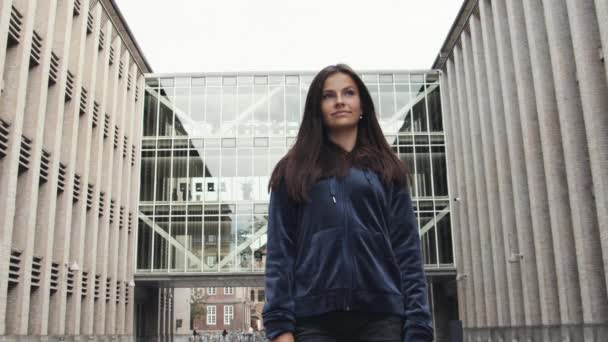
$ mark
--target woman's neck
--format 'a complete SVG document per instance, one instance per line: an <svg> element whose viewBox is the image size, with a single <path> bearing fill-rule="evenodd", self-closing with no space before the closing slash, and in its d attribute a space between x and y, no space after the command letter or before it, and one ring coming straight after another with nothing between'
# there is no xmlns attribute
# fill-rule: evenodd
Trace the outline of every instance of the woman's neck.
<svg viewBox="0 0 608 342"><path fill-rule="evenodd" d="M328 139L335 144L339 146L344 150L350 153L354 148L356 144L358 131L356 125L354 129L337 130L333 130L328 133Z"/></svg>

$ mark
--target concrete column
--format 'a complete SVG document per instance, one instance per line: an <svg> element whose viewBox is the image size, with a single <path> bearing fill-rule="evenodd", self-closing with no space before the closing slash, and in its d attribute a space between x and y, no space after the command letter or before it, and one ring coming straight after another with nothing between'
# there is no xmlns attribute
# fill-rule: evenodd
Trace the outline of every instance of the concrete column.
<svg viewBox="0 0 608 342"><path fill-rule="evenodd" d="M108 72L109 81L107 97L102 105L105 108L100 113L100 124L102 127L106 119L105 115L108 114L108 137L103 140L103 160L102 171L100 175L100 184L101 190L105 192L103 207L104 205L104 214L99 224L98 235L97 269L101 279L102 283L100 290L105 298L105 291L113 291L107 289L107 280L109 276L109 267L110 241L113 236L111 233L113 227L110 223L110 204L114 194L113 189L113 181L115 180L113 176L115 157L113 142L114 127L117 121L116 108L119 94L118 63L115 59ZM110 303L104 299L96 305L95 310L94 330L96 334L106 334L106 323L107 309ZM108 48L113 47L115 57L120 55L121 47L120 39L109 40L113 35L115 29L113 26L107 36Z"/></svg>
<svg viewBox="0 0 608 342"><path fill-rule="evenodd" d="M62 335L66 333L66 326L68 301L74 300L75 293L68 296L67 292L68 268L74 260L70 260L70 245L73 211L74 206L73 199L75 181L77 146L79 130L79 111L82 82L81 73L83 69L86 37L86 16L81 14L73 18L70 39L70 50L67 68L61 72L71 72L74 77L73 81L72 98L65 104L64 111L60 160L66 167L64 191L57 198L57 210L56 214L53 251L53 260L59 264L59 288L55 296L51 300L51 313L49 322L50 334L55 335ZM81 280L79 270L73 274L74 288ZM84 8L88 8L88 1L84 0ZM80 183L81 193L84 185ZM86 183L84 187L86 192Z"/></svg>
<svg viewBox="0 0 608 342"><path fill-rule="evenodd" d="M105 301L105 293L101 291L102 279L99 275L99 299L95 298L96 279L100 273L97 260L99 256L98 240L103 214L100 218L100 192L105 191L101 180L102 164L108 161L103 159L104 139L103 135L104 125L104 115L107 105L109 70L109 43L104 43L103 49L99 50L100 33L96 33L95 41L97 45L95 49L97 54L95 86L90 92L91 96L90 100L92 107L96 101L98 105L97 126L92 129L91 146L91 157L89 173L89 183L94 185L93 202L86 219L86 230L83 243L85 249L83 265L85 269L89 271L89 281L87 295L83 300L82 308L81 335L94 335L95 307ZM101 6L97 6L93 11L95 20L94 32L104 32L104 37L111 37L111 22L102 23L102 19L105 14ZM104 214L108 215L106 211L104 206Z"/></svg>
<svg viewBox="0 0 608 342"><path fill-rule="evenodd" d="M463 114L463 121L467 127L468 133L462 132L466 138L468 145L464 147L472 154L472 162L471 167L473 172L475 187L475 200L478 226L471 230L477 237L477 241L481 256L480 261L481 265L485 315L485 326L497 326L496 288L494 280L493 261L491 246L491 231L488 213L487 190L483 169L484 163L484 157L481 142L480 114L477 95L477 86L475 78L476 70L474 69L471 36L465 32L462 36L462 43L465 87L468 107Z"/></svg>
<svg viewBox="0 0 608 342"><path fill-rule="evenodd" d="M40 278L35 284L32 278L34 272L42 272L42 261L41 256L34 248L34 239L36 224L38 195L40 185L41 161L43 145L43 134L46 110L46 104L51 51L55 17L55 1L36 3L33 27L31 28L41 37L41 46L39 66L30 66L26 91L26 101L22 135L30 139L29 169L18 177L17 186L15 215L13 225L19 228L14 230L12 242L12 248L21 251L22 266L20 270L19 282L12 291L16 297L15 302L10 308L11 314L6 320L12 324L13 333L17 335L27 335L30 309L30 303L31 295L40 296ZM34 257L40 268L35 269L33 263ZM41 317L32 317L39 320Z"/></svg>
<svg viewBox="0 0 608 342"><path fill-rule="evenodd" d="M27 90L32 87L29 72L29 63L35 19L35 10L37 2L33 0L20 0L13 4L22 16L20 35L19 43L9 48L5 45L6 53L3 67L2 92L0 99L0 117L8 126L8 134L7 153L0 163L0 191L3 195L3 199L0 203L0 257L2 261L0 265L0 333L19 335L23 330L21 317L28 304L29 297L32 254L31 250L25 250L25 246L12 246L12 241L20 236L20 231L13 229L15 216L19 202L19 191L23 186L19 187L18 183L21 178L19 174L19 162L22 140L28 116L26 109ZM20 254L18 283L9 287L9 261L14 247ZM36 169L36 161L30 158L31 167ZM8 15L10 16L11 8L7 7ZM8 36L8 28L3 34Z"/></svg>
<svg viewBox="0 0 608 342"><path fill-rule="evenodd" d="M497 175L502 223L502 237L498 237L504 245L504 259L508 261L509 251L519 249L515 230L515 210L513 200L513 191L510 172L509 147L505 130L504 105L500 76L495 72L498 68L498 59L491 5L489 0L481 0L479 5L482 28L482 34L486 67L488 71L488 85L490 100L492 131L494 142L496 161ZM522 279L520 263L507 263L507 282L509 293L509 317L507 321L509 326L516 326L523 323L524 307L522 289Z"/></svg>
<svg viewBox="0 0 608 342"><path fill-rule="evenodd" d="M463 219L461 225L463 228L463 241L465 241L465 252L467 298L470 302L467 311L468 327L478 327L478 323L477 315L482 313L476 309L481 306L476 302L480 300L477 292L478 286L476 277L474 275L474 261L476 256L473 250L472 235L469 227L473 224L471 214L469 208L469 198L472 198L471 190L467 185L466 159L464 161L464 147L461 127L462 107L459 100L462 89L457 81L461 77L458 71L460 58L454 50L454 61L453 65L448 65L448 70L453 69L451 74L455 76L451 88L454 92L454 106L457 111L453 116L454 136L457 140L456 141L458 161L458 181L460 202L459 202L461 210L460 215Z"/></svg>
<svg viewBox="0 0 608 342"><path fill-rule="evenodd" d="M126 138L128 142L133 141L134 131L135 94L134 90L135 86L133 83L127 93L124 116L124 133L121 139L120 150L120 157L122 161L122 187L130 189L132 185L132 166L130 160L130 155L131 149L129 144L125 145L122 140ZM124 209L123 221L124 223L120 232L119 255L117 272L118 272L117 278L124 284L128 284L127 273L127 267L132 267L132 265L127 265L128 254L129 250L130 234L128 226L128 212L130 212L133 193L123 191L121 194L121 202ZM117 312L117 332L124 335L125 321L126 306L125 295L121 296ZM133 79L137 79L137 67L127 59L126 65L131 67L125 67L125 80L129 77ZM123 294L125 291L126 286L123 286ZM126 149L125 154L122 153L123 149Z"/></svg>
<svg viewBox="0 0 608 342"><path fill-rule="evenodd" d="M127 266L127 275L126 277L127 281L133 280L136 269L137 255L136 255L138 236L138 221L137 202L139 198L139 189L141 185L139 181L140 177L141 149L144 103L144 98L145 80L143 76L139 75L137 82L138 86L136 89L137 93L136 109L134 113L135 131L133 135L133 143L135 147L135 163L132 167L131 177L133 183L138 185L133 187L134 191L131 194L131 207L130 212L132 216L131 234L129 236L129 248ZM132 336L133 332L133 317L135 302L134 292L135 288L131 289L131 297L126 309L126 324L127 328L126 333Z"/></svg>
<svg viewBox="0 0 608 342"><path fill-rule="evenodd" d="M47 44L52 45L52 50L59 59L58 75L56 83L49 87L45 106L46 112L44 123L44 130L42 138L44 147L50 154L48 181L39 187L35 233L33 237L34 249L42 259L41 285L38 291L32 294L30 305L29 333L36 335L47 335L49 331L49 318L56 313L50 311L50 304L51 298L56 296L57 290L51 290L51 273L53 266L53 238L55 230L55 223L57 203L57 195L59 167L65 100L66 76L65 70L67 70L70 50L68 42L71 34L72 12L71 2L61 2L54 7L55 15L54 35L46 40ZM57 265L58 269L65 266Z"/></svg>
<svg viewBox="0 0 608 342"><path fill-rule="evenodd" d="M585 274L580 274L577 265L577 252L574 245L573 227L589 224L589 219L593 219L594 203L591 198L592 185L584 123L580 115L582 110L577 87L576 72L566 6L563 0L542 0L543 4L550 56L554 79L554 85L562 137L566 170L566 179L569 195L567 199L570 204L572 219L570 229L554 232L559 244L555 249L557 264L558 282L564 285L564 292L560 291L560 303L562 324L576 325L582 323L582 314L581 289L579 281Z"/></svg>
<svg viewBox="0 0 608 342"><path fill-rule="evenodd" d="M529 210L531 218L532 237L520 236L520 241L532 240L534 245L528 246L533 254L529 256L525 255L522 262L536 266L538 291L531 295L539 294L538 301L534 302L540 306L534 310L536 316L530 318L529 323L536 326L548 324L548 316L555 318L554 312L559 312L558 299L556 295L554 277L554 261L552 239L547 194L545 173L543 160L544 158L540 135L535 93L523 5L521 0L506 2L507 16L511 38L517 95L518 101L528 185L527 189L522 189L524 193L529 194ZM524 234L531 234L527 230Z"/></svg>
<svg viewBox="0 0 608 342"><path fill-rule="evenodd" d="M454 252L455 256L454 263L457 270L457 277L465 273L464 268L462 231L464 227L460 225L460 212L458 203L453 200L458 194L458 186L456 174L456 169L455 152L451 151L454 146L454 129L451 123L453 115L450 91L451 93L450 80L451 76L444 72L440 73L440 87L442 103L442 121L444 125L444 131L446 139L446 163L448 172L448 184L450 203L451 222ZM465 304L466 300L466 290L464 284L461 280L457 280L458 306L459 319L465 322L467 313Z"/></svg>
<svg viewBox="0 0 608 342"><path fill-rule="evenodd" d="M540 321L540 309L537 270L535 259L531 217L530 212L530 205L526 167L523 144L520 113L517 104L517 88L513 58L511 51L511 38L509 34L509 27L506 16L505 2L494 2L492 7L498 52L499 67L504 103L504 112L509 148L510 167L513 189L517 240L519 248L507 250L509 261L521 263L524 309L524 317L517 317L517 326L526 325L534 325ZM517 256L518 253L523 255L524 259L520 260Z"/></svg>
<svg viewBox="0 0 608 342"><path fill-rule="evenodd" d="M552 248L545 245L545 249L537 259L539 264L539 284L541 291L543 325L559 325L561 308L560 301L561 296L565 298L567 289L563 283L563 279L558 276L557 269L560 262L555 256L554 250L558 250L560 246L557 236L559 232L570 228L571 221L569 203L563 200L568 197L565 181L565 169L557 105L555 97L554 82L551 66L547 61L549 50L542 4L539 0L523 0L524 16L530 55L530 68L526 73L531 73L535 95L536 112L545 174L546 194L544 199L537 191L533 196L540 196L538 200L531 200L539 206L546 202L550 223L546 230L540 230L538 240L549 244Z"/></svg>
<svg viewBox="0 0 608 342"><path fill-rule="evenodd" d="M112 285L111 289L112 293L116 293L117 286L121 286L121 292L123 284L119 285L118 261L120 250L120 230L119 226L120 220L120 208L123 203L121 197L123 192L122 189L123 182L122 175L123 162L121 146L124 133L126 120L125 116L131 114L126 112L127 94L127 73L124 68L128 63L128 52L127 54L121 45L119 49L115 50L116 56L116 64L123 63L123 75L119 78L117 87L119 91L113 112L116 116L116 126L112 128L111 136L113 141L116 127L118 127L118 145L113 151L114 163L112 173L113 180L111 193L115 201L115 217L114 221L110 226L110 237L108 255L108 277L112 279L111 283ZM119 315L116 300L111 300L109 304L106 308L106 333L117 334L116 328L117 318Z"/></svg>
<svg viewBox="0 0 608 342"><path fill-rule="evenodd" d="M485 182L485 190L489 216L488 225L490 241L484 241L491 249L491 256L493 273L495 290L495 316L492 321L495 326L506 326L509 316L509 308L507 272L506 260L502 235L500 199L497 178L495 148L492 133L492 128L490 98L488 88L488 73L486 69L486 58L483 47L482 30L480 19L477 15L473 15L469 22L471 34L473 68L475 76L476 90L475 96L478 102L479 114L477 119L479 123L480 135L478 143L482 150L475 153L483 154L483 178Z"/></svg>
<svg viewBox="0 0 608 342"><path fill-rule="evenodd" d="M96 91L98 72L97 68L100 20L101 12L101 5L95 5L91 2L87 7L83 7L82 17L86 17L90 13L93 17L94 23L92 33L86 33L84 59L82 72L83 78L82 87L87 90L86 97L86 105L84 112L80 114L78 144L76 162L77 173L81 176L81 185L80 198L76 204L72 221L72 232L70 242L70 259L76 261L81 267L81 271L77 273L79 281L75 284L73 300L68 302L66 329L69 334L80 335L82 323L88 319L81 310L83 301L83 276L86 271L88 278L88 288L92 289L91 285L95 280L95 275L85 263L85 245L86 235L93 224L91 220L96 220L98 206L89 210L87 206L88 186L90 182L92 131L92 125L93 107ZM93 198L98 197L94 188L93 190ZM90 291L86 296L92 296L94 292ZM93 199L93 204L97 203Z"/></svg>
<svg viewBox="0 0 608 342"><path fill-rule="evenodd" d="M606 72L605 60L600 57L602 44L593 0L566 0L571 32L584 120L593 182L593 192L597 214L597 225L582 225L579 230L575 229L575 238L581 243L576 246L580 251L578 265L584 275L580 279L587 283L581 285L584 309L584 318L586 323L606 322L608 318L608 296L606 289L608 278L608 95L608 81L605 76ZM605 28L608 17L599 19ZM604 277L600 276L603 270Z"/></svg>

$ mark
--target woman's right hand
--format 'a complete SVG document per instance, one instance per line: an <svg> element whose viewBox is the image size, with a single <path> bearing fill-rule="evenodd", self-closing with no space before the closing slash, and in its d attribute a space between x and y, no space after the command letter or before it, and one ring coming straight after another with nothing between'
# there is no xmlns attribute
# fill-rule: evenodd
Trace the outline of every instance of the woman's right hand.
<svg viewBox="0 0 608 342"><path fill-rule="evenodd" d="M272 342L295 342L293 334L290 332L286 332L273 339Z"/></svg>

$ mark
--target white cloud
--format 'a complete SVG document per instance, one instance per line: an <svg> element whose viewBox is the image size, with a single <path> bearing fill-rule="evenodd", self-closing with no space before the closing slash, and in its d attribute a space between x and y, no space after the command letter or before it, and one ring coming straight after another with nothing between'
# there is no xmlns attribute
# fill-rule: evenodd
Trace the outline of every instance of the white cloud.
<svg viewBox="0 0 608 342"><path fill-rule="evenodd" d="M462 0L378 0L374 1L312 0L289 1L285 0L217 0L213 1L193 0L115 0L151 66L155 72L206 72L229 71L317 70L327 65L345 61L357 70L386 69L426 69L430 68L461 6Z"/></svg>

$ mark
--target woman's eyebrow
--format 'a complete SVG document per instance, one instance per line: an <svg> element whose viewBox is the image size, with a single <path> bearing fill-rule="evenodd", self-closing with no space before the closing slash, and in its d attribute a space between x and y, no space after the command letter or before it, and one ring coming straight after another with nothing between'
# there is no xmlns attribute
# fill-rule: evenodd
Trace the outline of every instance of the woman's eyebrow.
<svg viewBox="0 0 608 342"><path fill-rule="evenodd" d="M355 87L353 86L347 86L343 88L339 91L342 91L350 89L355 89ZM335 90L331 89L325 89L323 90L324 94L326 92L335 92Z"/></svg>

